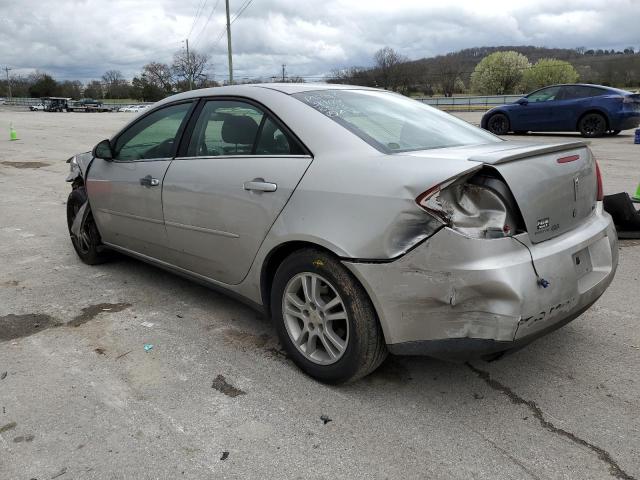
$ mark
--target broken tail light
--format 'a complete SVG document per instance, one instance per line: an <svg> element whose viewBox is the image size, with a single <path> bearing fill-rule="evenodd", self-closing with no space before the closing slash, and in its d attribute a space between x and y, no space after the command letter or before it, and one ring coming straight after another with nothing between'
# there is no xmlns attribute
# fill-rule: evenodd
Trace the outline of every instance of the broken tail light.
<svg viewBox="0 0 640 480"><path fill-rule="evenodd" d="M597 195L596 200L599 201L603 201L604 197L603 189L603 185L601 172L597 161L594 159L595 164L596 168L597 191Z"/></svg>
<svg viewBox="0 0 640 480"><path fill-rule="evenodd" d="M520 229L519 211L511 193L505 183L494 175L482 173L473 176L446 182L432 187L424 192L416 198L416 202L421 208L447 226L467 236L474 238L500 238L513 235Z"/></svg>

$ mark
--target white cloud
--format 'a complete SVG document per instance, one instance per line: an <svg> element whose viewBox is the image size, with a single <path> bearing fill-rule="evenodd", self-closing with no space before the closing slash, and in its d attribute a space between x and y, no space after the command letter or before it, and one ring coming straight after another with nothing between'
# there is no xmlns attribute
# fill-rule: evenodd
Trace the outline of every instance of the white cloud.
<svg viewBox="0 0 640 480"><path fill-rule="evenodd" d="M530 44L539 46L609 48L640 47L640 1L636 0L529 0L525 1L505 0L457 0L453 2L409 0L389 0L347 1L254 0L232 27L236 77L277 76L282 64L287 64L287 71L292 75L319 76L339 67L370 64L373 53L387 44L411 58L419 58L475 46ZM224 0L59 0L51 3L38 0L0 0L0 58L17 71L35 69L49 71L59 78L97 79L107 69L119 69L128 77L135 75L145 63L155 60L169 62L192 27L191 46L212 55L214 72L219 79L227 73ZM245 0L231 0L231 12L236 11ZM207 2L194 26L194 15L203 1ZM216 2L218 8L210 15Z"/></svg>

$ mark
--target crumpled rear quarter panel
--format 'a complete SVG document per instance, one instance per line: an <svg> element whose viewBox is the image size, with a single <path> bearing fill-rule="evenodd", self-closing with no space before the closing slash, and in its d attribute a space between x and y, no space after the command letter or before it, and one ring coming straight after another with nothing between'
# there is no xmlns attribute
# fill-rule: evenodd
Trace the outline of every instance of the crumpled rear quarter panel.
<svg viewBox="0 0 640 480"><path fill-rule="evenodd" d="M524 233L517 238L530 247L538 272L551 283L547 289L538 285L527 248L510 238L494 239L470 239L446 227L398 260L388 263L372 263L344 262L365 286L373 301L380 319L387 344L457 338L487 339L508 342L534 334L568 317L596 300L606 289L613 277L618 259L616 234L609 215L598 211L579 227L554 239L533 245ZM593 269L590 273L580 272L574 264L574 253L589 250Z"/></svg>

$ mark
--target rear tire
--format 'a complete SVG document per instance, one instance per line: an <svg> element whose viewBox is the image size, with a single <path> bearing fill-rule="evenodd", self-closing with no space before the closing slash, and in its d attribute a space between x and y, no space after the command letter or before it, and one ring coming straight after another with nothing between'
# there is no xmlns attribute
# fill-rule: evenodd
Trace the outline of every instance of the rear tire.
<svg viewBox="0 0 640 480"><path fill-rule="evenodd" d="M510 124L508 117L504 114L500 113L496 113L489 118L487 124L487 129L492 133L496 135L505 135L509 132Z"/></svg>
<svg viewBox="0 0 640 480"><path fill-rule="evenodd" d="M67 222L69 232L74 249L82 261L89 265L94 265L103 263L109 260L111 256L102 243L101 238L91 212L89 212L79 236L77 237L71 233L71 227L81 207L87 200L87 196L84 187L80 187L73 190L70 194L67 201Z"/></svg>
<svg viewBox="0 0 640 480"><path fill-rule="evenodd" d="M605 117L598 113L588 113L581 118L579 122L578 129L583 137L590 138L601 137L607 132L607 123Z"/></svg>
<svg viewBox="0 0 640 480"><path fill-rule="evenodd" d="M364 289L351 273L334 257L318 249L305 249L293 253L283 261L276 271L271 292L271 313L281 343L290 357L302 371L322 382L334 384L354 381L374 371L388 355L380 325L371 301Z"/></svg>

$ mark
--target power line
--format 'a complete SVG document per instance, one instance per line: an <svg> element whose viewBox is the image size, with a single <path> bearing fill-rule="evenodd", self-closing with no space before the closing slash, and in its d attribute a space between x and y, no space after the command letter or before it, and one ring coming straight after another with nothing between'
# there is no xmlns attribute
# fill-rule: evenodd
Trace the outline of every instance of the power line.
<svg viewBox="0 0 640 480"><path fill-rule="evenodd" d="M199 5L196 11L196 16L195 14L194 20L188 34L187 33L187 38L189 38L202 12L208 1L209 0L202 0Z"/></svg>
<svg viewBox="0 0 640 480"><path fill-rule="evenodd" d="M254 0L247 0L238 10L231 22L232 25L242 13L250 6L253 1Z"/></svg>
<svg viewBox="0 0 640 480"><path fill-rule="evenodd" d="M210 12L208 17L205 23L199 33L195 38L193 44L194 42L194 46L197 45L201 37L214 14L218 6L220 0L217 0L214 6Z"/></svg>

